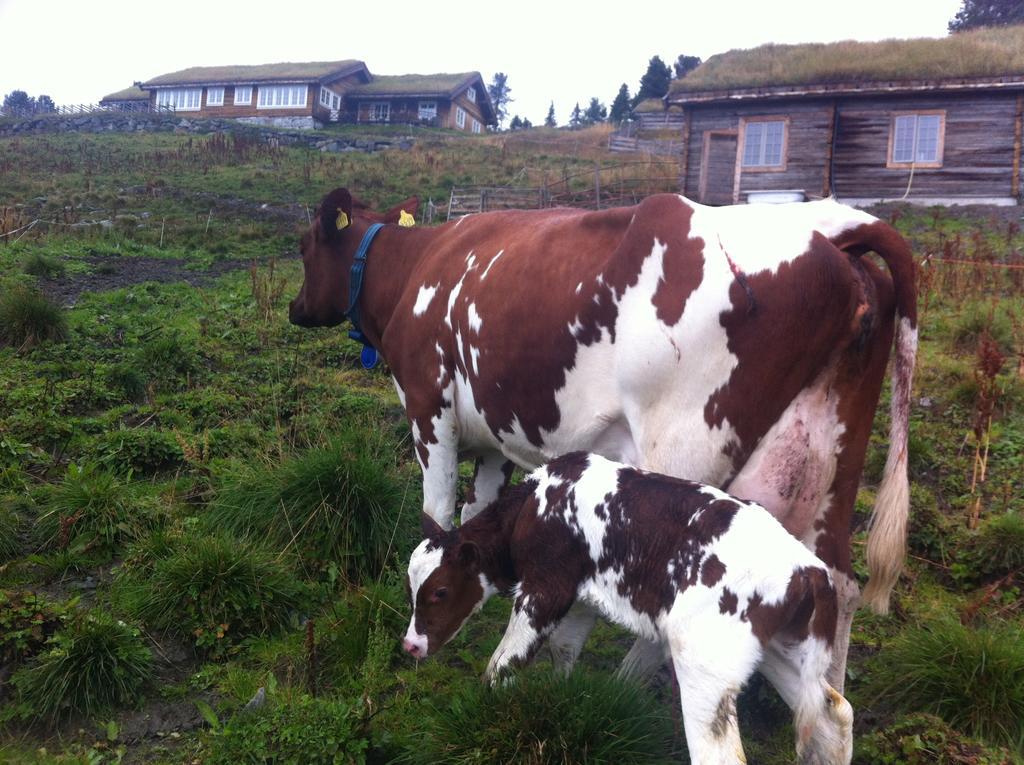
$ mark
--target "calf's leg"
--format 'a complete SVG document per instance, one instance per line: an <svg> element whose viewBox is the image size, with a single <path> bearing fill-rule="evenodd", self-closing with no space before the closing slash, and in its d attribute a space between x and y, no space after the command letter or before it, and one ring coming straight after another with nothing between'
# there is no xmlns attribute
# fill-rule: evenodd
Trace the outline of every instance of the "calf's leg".
<svg viewBox="0 0 1024 765"><path fill-rule="evenodd" d="M767 645L759 670L778 691L795 715L796 747L800 765L847 765L852 759L852 733L853 711L847 700L826 681L825 674L831 659L831 652L823 642L813 637L798 641L776 637Z"/></svg>
<svg viewBox="0 0 1024 765"><path fill-rule="evenodd" d="M692 765L740 765L746 762L736 716L736 699L742 687L753 672L761 657L760 644L746 625L717 615L692 620L682 629L674 629L668 639L673 665L679 684L684 727Z"/></svg>
<svg viewBox="0 0 1024 765"><path fill-rule="evenodd" d="M666 661L666 645L660 641L652 641L646 638L637 638L624 658L617 672L617 677L645 682L649 680Z"/></svg>
<svg viewBox="0 0 1024 765"><path fill-rule="evenodd" d="M547 645L551 655L552 664L555 671L568 675L578 658L587 639L595 624L597 613L589 606L578 600L551 633Z"/></svg>

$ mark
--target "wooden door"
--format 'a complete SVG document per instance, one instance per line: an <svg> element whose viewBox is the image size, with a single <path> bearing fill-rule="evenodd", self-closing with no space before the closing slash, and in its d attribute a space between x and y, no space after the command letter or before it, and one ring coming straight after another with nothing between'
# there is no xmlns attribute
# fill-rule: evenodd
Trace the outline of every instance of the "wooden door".
<svg viewBox="0 0 1024 765"><path fill-rule="evenodd" d="M704 144L702 157L699 192L701 203L712 205L724 205L733 204L734 199L733 195L737 156L737 131L706 131L704 135Z"/></svg>

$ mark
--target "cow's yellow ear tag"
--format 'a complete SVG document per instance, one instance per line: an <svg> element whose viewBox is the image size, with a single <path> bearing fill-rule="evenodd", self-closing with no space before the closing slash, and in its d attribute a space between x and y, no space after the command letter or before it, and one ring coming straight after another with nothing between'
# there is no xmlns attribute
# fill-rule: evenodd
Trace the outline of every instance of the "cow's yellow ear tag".
<svg viewBox="0 0 1024 765"><path fill-rule="evenodd" d="M404 227L413 227L415 224L415 220L412 214L408 213L404 210L401 210L398 225Z"/></svg>
<svg viewBox="0 0 1024 765"><path fill-rule="evenodd" d="M338 215L336 221L336 226L339 231L349 226L350 222L348 217L346 213L339 208L338 211Z"/></svg>

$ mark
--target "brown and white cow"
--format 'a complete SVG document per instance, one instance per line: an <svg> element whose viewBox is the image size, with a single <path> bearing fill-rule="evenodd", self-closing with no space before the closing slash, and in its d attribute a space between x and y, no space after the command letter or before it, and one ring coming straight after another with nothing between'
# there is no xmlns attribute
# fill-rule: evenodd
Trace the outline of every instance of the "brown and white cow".
<svg viewBox="0 0 1024 765"><path fill-rule="evenodd" d="M521 485L504 489L497 500L455 530L444 531L425 515L425 539L409 558L408 583L413 613L402 645L417 659L436 653L494 593L513 597L509 624L488 665L486 676L494 683L508 667L527 661L556 627L567 625L575 640L561 663L571 663L582 647L596 612L664 647L677 676L690 761L697 765L731 765L745 762L736 716L736 695L756 669L768 679L795 713L799 762L805 765L845 765L852 757L852 707L826 680L837 616L837 599L827 568L760 506L736 499L707 485L645 472L586 453L571 452L531 473Z"/></svg>
<svg viewBox="0 0 1024 765"><path fill-rule="evenodd" d="M676 195L655 195L633 207L594 212L565 209L479 213L430 229L383 226L366 252L365 273L356 301L362 332L387 361L410 422L423 477L424 511L447 529L455 511L459 460L476 459L476 472L461 515L465 521L495 498L516 465L528 470L569 451L586 450L649 470L712 484L764 506L831 568L841 603L831 683L841 689L849 629L859 596L850 564L851 513L895 329L896 342L889 452L869 539L867 602L883 613L902 565L908 504L907 441L911 379L917 342L914 267L908 245L892 228L868 214L828 200L800 204L710 208ZM304 327L341 324L350 308L350 268L370 223L354 212L349 191L337 188L323 199L316 220L300 241L306 280L290 307L290 320ZM660 647L638 643L627 664L646 669L661 659ZM861 256L869 250L881 255L892 277Z"/></svg>

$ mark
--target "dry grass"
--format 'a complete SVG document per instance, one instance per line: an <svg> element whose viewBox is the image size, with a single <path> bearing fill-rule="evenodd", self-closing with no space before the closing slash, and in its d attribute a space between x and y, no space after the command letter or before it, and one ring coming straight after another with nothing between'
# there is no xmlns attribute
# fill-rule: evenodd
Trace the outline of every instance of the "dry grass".
<svg viewBox="0 0 1024 765"><path fill-rule="evenodd" d="M765 45L746 50L735 50L713 56L682 80L674 81L669 95L678 95L686 92L779 85L913 79L935 79L1024 74L1024 25L981 29L940 38L894 39L873 42L843 41L831 44Z"/></svg>

